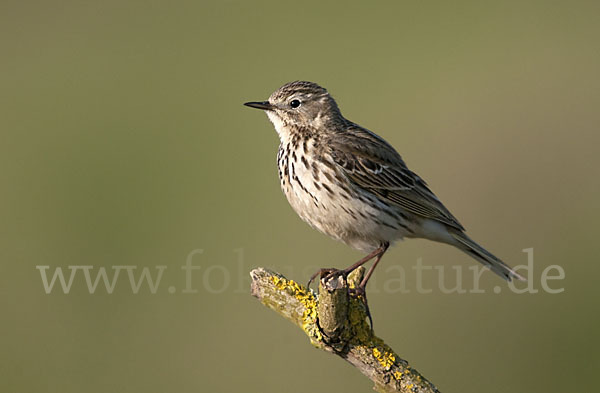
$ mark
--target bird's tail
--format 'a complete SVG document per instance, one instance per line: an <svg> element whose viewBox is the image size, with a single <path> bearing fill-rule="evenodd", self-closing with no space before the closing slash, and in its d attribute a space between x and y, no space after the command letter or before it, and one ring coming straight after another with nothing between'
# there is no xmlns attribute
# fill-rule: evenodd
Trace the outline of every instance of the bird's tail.
<svg viewBox="0 0 600 393"><path fill-rule="evenodd" d="M477 260L501 277L510 282L514 278L522 281L526 281L526 279L515 271L509 266L481 246L470 238L464 233L464 232L457 230L449 230L450 234L455 240L454 245L461 250Z"/></svg>

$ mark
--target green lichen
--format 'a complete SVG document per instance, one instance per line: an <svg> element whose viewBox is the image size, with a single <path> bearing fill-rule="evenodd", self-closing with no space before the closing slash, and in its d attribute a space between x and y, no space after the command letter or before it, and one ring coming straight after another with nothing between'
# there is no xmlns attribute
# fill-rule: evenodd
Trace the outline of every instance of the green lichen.
<svg viewBox="0 0 600 393"><path fill-rule="evenodd" d="M411 373L409 365L403 366L397 362L398 357L391 348L387 345L379 338L373 335L372 330L367 321L366 308L360 296L357 298L351 297L349 307L349 320L350 324L349 335L349 341L360 352L371 355L373 360L378 363L383 370L388 371L395 380L401 381L403 377L407 376ZM350 287L353 288L353 282L349 278L348 282Z"/></svg>
<svg viewBox="0 0 600 393"><path fill-rule="evenodd" d="M348 318L350 325L349 333L350 339L354 344L367 344L372 338L372 332L370 327L367 322L363 304L357 299L351 299L350 301L348 313Z"/></svg>
<svg viewBox="0 0 600 393"><path fill-rule="evenodd" d="M390 372L394 379L400 381L406 372L396 363L397 356L390 347L385 344L382 340L373 335L372 330L367 321L366 309L364 304L364 300L360 296L357 298L351 297L349 307L349 316L350 328L348 332L350 343L359 351L366 354L370 354L375 362L377 362L382 369ZM353 282L349 278L348 282L350 287L353 287Z"/></svg>

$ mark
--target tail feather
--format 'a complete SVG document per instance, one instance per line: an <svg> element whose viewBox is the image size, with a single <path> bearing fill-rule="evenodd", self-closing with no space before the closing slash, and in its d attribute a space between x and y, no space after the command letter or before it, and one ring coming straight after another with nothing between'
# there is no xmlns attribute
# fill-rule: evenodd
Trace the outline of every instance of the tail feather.
<svg viewBox="0 0 600 393"><path fill-rule="evenodd" d="M526 281L526 279L515 271L509 266L481 246L470 238L463 232L458 230L457 230L451 230L450 233L452 237L456 240L455 246L461 250L474 258L489 268L493 272L508 281L510 281L514 278L522 281Z"/></svg>

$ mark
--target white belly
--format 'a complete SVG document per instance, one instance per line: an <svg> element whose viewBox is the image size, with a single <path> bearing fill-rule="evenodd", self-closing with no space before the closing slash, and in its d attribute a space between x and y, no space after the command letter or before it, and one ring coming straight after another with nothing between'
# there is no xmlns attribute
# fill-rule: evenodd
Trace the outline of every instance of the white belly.
<svg viewBox="0 0 600 393"><path fill-rule="evenodd" d="M310 147L306 156L302 148L295 149L295 154L286 154L284 145L278 158L282 189L292 207L301 218L317 230L358 250L369 252L377 248L384 242L392 243L410 234L400 216L370 193L359 190L349 185L345 187L338 183L334 169L329 166L308 158L310 154Z"/></svg>

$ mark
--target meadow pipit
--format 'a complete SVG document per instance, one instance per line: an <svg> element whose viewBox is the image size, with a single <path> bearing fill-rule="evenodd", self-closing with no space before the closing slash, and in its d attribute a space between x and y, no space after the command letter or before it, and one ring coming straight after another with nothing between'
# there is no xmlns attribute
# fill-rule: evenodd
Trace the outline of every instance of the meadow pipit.
<svg viewBox="0 0 600 393"><path fill-rule="evenodd" d="M363 295L367 283L382 256L391 244L404 238L423 238L452 245L474 258L508 281L512 278L523 279L519 274L467 236L464 228L428 187L427 183L408 168L396 150L381 137L343 117L335 101L323 87L311 82L297 81L286 84L274 92L267 101L245 103L246 106L264 110L275 127L280 139L277 161L282 189L292 207L301 218L319 231L352 247L369 254L344 270L322 269L320 273L347 274L359 266L374 258L374 262L357 289Z"/></svg>

